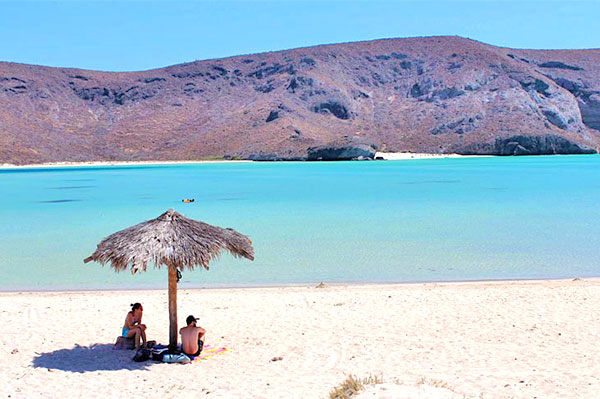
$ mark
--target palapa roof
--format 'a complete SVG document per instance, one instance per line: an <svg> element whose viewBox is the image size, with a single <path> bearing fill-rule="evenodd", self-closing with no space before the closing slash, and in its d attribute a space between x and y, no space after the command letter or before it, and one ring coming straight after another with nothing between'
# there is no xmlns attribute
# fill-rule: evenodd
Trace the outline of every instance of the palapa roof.
<svg viewBox="0 0 600 399"><path fill-rule="evenodd" d="M148 263L152 263L157 267L172 265L180 269L193 269L198 265L208 270L210 261L219 257L222 250L226 250L235 257L243 257L254 261L254 252L251 240L246 236L232 229L214 226L187 218L173 210L169 210L155 219L149 220L112 234L101 241L92 255L84 260L86 263L93 260L103 264L109 263L117 271L124 271L131 265L132 273L146 270Z"/></svg>

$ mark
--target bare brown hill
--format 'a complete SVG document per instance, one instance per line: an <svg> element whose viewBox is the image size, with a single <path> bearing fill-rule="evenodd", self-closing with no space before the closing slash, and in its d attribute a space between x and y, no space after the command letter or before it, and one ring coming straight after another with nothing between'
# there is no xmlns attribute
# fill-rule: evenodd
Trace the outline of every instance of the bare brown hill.
<svg viewBox="0 0 600 399"><path fill-rule="evenodd" d="M188 63L149 71L118 73L0 63L0 161L15 164L66 161L111 160L189 160L211 158L278 159L322 159L372 156L373 150L505 155L597 152L600 145L600 50L520 50L501 48L458 37L427 37L338 44Z"/></svg>

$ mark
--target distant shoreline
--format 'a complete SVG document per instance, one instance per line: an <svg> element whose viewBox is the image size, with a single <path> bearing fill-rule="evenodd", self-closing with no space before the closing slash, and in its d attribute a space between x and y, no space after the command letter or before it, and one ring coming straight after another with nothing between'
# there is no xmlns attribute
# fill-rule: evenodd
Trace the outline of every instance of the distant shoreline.
<svg viewBox="0 0 600 399"><path fill-rule="evenodd" d="M264 161L242 160L186 160L182 161L96 161L74 162L61 162L17 165L8 163L0 163L0 170L5 170L47 168L91 167L120 166L142 166L165 165L182 165L205 164L232 163L253 163L257 162L264 163L307 162L340 162L335 160L331 161ZM410 160L435 159L462 158L479 158L502 157L521 157L526 156L472 155L463 155L454 153L442 154L399 152L391 153L381 152L377 152L373 160L397 161ZM539 155L528 155L533 157L542 156L579 155L596 155L594 154L541 154Z"/></svg>
<svg viewBox="0 0 600 399"><path fill-rule="evenodd" d="M467 285L477 285L486 284L495 285L529 283L534 284L555 282L584 281L600 283L600 276L587 276L579 277L573 276L567 277L561 276L559 277L539 277L497 278L442 280L373 281L369 280L345 281L331 281L325 280L318 283L319 280L283 283L245 284L183 285L178 289L192 291L199 290L203 291L244 290L298 289L309 288L323 288L318 286L323 283L325 287L339 288L384 287L401 286L405 287L422 286L433 286L446 285L450 286ZM159 285L128 286L88 287L84 288L80 287L69 288L64 286L53 288L29 288L25 287L5 288L0 287L0 296L25 293L36 294L62 294L104 292L164 292L165 288Z"/></svg>
<svg viewBox="0 0 600 399"><path fill-rule="evenodd" d="M417 153L405 152L387 153L383 152L378 152L375 154L375 158L381 157L384 160L400 160L423 159L435 159L456 158L493 157L497 155L463 155L454 153L444 154Z"/></svg>
<svg viewBox="0 0 600 399"><path fill-rule="evenodd" d="M299 162L297 161L263 161L241 160L185 160L183 161L95 161L73 162L57 162L47 163L18 165L7 163L0 164L0 170L11 169L53 168L82 167L124 166L161 165L198 164L231 163L271 162ZM395 160L428 159L459 158L482 157L491 157L494 155L462 155L453 153L447 154L414 153L406 152L388 153L384 152L376 152L375 159L380 157L384 160ZM337 162L335 161L315 161L318 162ZM312 161L300 161L303 162L314 162Z"/></svg>
<svg viewBox="0 0 600 399"><path fill-rule="evenodd" d="M145 165L149 166L154 165L167 165L190 164L202 164L225 163L244 163L255 162L250 160L197 160L195 161L188 160L184 161L97 161L75 162L62 162L48 163L32 164L18 165L6 163L0 165L0 170L5 169L22 169L45 168L89 167L118 166L130 166Z"/></svg>

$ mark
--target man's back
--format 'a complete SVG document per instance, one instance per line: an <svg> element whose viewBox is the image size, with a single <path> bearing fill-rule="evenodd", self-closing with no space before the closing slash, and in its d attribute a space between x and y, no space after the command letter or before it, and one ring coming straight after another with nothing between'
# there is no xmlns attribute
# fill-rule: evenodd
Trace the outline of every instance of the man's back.
<svg viewBox="0 0 600 399"><path fill-rule="evenodd" d="M199 341L201 337L205 332L203 328L192 325L188 325L188 326L181 328L180 331L182 342L182 349L184 353L189 354L197 354L199 347Z"/></svg>

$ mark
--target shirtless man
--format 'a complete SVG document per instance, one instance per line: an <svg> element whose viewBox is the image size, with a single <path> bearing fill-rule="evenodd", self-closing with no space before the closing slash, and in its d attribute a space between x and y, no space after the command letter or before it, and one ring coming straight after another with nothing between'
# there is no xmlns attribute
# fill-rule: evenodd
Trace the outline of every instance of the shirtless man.
<svg viewBox="0 0 600 399"><path fill-rule="evenodd" d="M146 325L141 323L142 319L143 312L143 308L140 303L136 303L131 305L132 309L129 313L128 311L122 330L122 336L126 338L130 338L134 337L135 341L135 348L138 349L146 343ZM140 338L143 341L140 345Z"/></svg>
<svg viewBox="0 0 600 399"><path fill-rule="evenodd" d="M194 357L198 356L202 350L204 342L204 336L206 331L201 327L196 326L197 320L194 316L189 315L186 320L187 326L180 329L180 333L182 340L182 349L183 353L190 357Z"/></svg>

